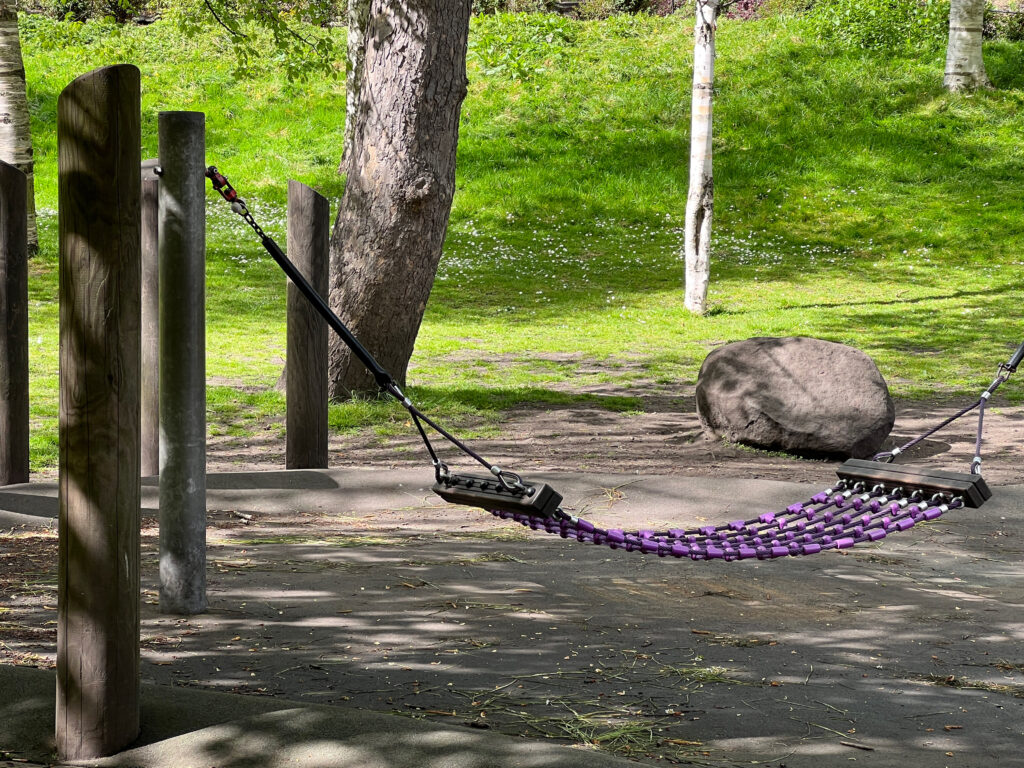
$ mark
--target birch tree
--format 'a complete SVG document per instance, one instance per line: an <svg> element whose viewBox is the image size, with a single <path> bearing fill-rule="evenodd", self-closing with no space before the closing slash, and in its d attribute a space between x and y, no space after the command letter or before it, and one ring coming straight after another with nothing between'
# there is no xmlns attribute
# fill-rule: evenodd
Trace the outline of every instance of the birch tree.
<svg viewBox="0 0 1024 768"><path fill-rule="evenodd" d="M692 92L689 188L686 207L684 236L685 274L685 308L697 314L704 314L707 310L707 296L710 271L710 254L713 207L712 140L712 116L716 25L721 6L719 0L696 0L696 18L694 30L694 68Z"/></svg>
<svg viewBox="0 0 1024 768"><path fill-rule="evenodd" d="M346 162L351 156L358 122L355 117L358 113L360 82L362 82L365 63L365 29L369 20L370 0L349 0L348 7L346 36L347 56L346 89L346 117L343 141L343 151L339 173L347 173Z"/></svg>
<svg viewBox="0 0 1024 768"><path fill-rule="evenodd" d="M33 167L33 160L30 129L30 119L27 100L25 72L21 52L16 5L12 0L0 0L0 158L22 171L27 177L28 240L30 252L38 250L38 239L35 217Z"/></svg>
<svg viewBox="0 0 1024 768"><path fill-rule="evenodd" d="M992 87L987 76L982 55L982 30L986 0L951 0L949 20L949 32L944 81L945 88L951 92Z"/></svg>

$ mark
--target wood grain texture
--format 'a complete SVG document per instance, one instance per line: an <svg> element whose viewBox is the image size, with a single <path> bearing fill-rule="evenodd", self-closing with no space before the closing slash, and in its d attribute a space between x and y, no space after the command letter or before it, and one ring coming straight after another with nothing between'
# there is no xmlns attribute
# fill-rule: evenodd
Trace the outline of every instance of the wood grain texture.
<svg viewBox="0 0 1024 768"><path fill-rule="evenodd" d="M328 430L327 366L328 330L325 322L296 287L289 282L287 292L287 366L286 465L287 469L324 468L328 467ZM288 212L287 255L321 296L326 296L328 288L328 268L330 221L329 201L310 187L293 180L288 183Z"/></svg>
<svg viewBox="0 0 1024 768"><path fill-rule="evenodd" d="M28 245L26 224L27 182L26 175L12 165L0 161L0 486L29 482L29 420L28 297L27 274Z"/></svg>
<svg viewBox="0 0 1024 768"><path fill-rule="evenodd" d="M151 476L159 474L159 253L158 249L159 197L159 177L153 172L158 165L158 160L148 160L142 164L141 237L141 356L142 363L141 378L142 395L141 402L141 471L142 476Z"/></svg>
<svg viewBox="0 0 1024 768"><path fill-rule="evenodd" d="M165 613L190 615L206 611L206 452L205 299L205 116L200 112L169 111L158 114L159 154L161 168L159 237L160 345L159 385L160 437L160 611Z"/></svg>
<svg viewBox="0 0 1024 768"><path fill-rule="evenodd" d="M140 363L140 76L135 66L122 65L97 69L73 81L58 99L58 158L60 322L60 417L59 501L60 513L56 730L58 751L63 759L84 759L113 754L132 742L139 730L139 516L140 512L139 435Z"/></svg>

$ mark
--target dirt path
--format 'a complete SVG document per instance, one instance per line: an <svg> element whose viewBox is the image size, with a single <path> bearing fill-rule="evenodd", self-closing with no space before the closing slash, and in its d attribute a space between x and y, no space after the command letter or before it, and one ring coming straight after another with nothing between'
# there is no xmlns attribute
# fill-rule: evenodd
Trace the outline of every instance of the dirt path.
<svg viewBox="0 0 1024 768"><path fill-rule="evenodd" d="M614 389L594 394L640 397L643 404L639 411L624 413L607 410L592 405L524 406L506 413L497 437L471 440L472 446L497 464L526 471L609 472L764 478L800 482L828 482L834 475L835 461L811 461L750 449L705 438L698 421L691 387L689 392L675 396L641 390ZM990 484L1024 483L1024 462L1019 448L1024 440L1024 408L995 404L988 409L985 420L984 473ZM384 439L371 434L332 437L330 447L331 466L409 467L430 465L411 423L407 435ZM284 439L274 430L263 430L257 437L244 439L220 438L211 441L208 458L211 471L251 470L277 468L284 466ZM977 418L972 413L914 448L913 460L953 471L967 472L973 455ZM897 420L887 447L901 444L941 422L968 403L961 401L897 401Z"/></svg>

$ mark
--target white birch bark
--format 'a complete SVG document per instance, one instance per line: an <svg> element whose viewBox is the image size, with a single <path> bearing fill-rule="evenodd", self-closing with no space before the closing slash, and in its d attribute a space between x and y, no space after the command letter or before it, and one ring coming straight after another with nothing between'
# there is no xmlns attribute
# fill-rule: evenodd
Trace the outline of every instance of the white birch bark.
<svg viewBox="0 0 1024 768"><path fill-rule="evenodd" d="M973 90L992 87L987 76L982 55L982 29L985 6L985 0L952 0L949 19L949 32L944 81L945 88L950 91Z"/></svg>
<svg viewBox="0 0 1024 768"><path fill-rule="evenodd" d="M25 74L21 51L16 6L13 0L0 0L0 159L19 168L27 177L27 203L28 219L27 226L30 254L38 249L38 241L35 218L33 164L29 113L27 101Z"/></svg>
<svg viewBox="0 0 1024 768"><path fill-rule="evenodd" d="M346 44L347 48L346 97L346 118L344 131L342 160L338 173L347 173L347 163L351 156L360 114L366 110L360 110L359 101L360 85L362 80L365 63L365 31L369 18L370 0L349 0L348 7Z"/></svg>
<svg viewBox="0 0 1024 768"><path fill-rule="evenodd" d="M716 25L720 4L720 0L697 0L694 36L694 72L693 76L689 184L685 220L685 294L684 307L697 315L707 312L707 297L710 269L710 253L713 204L712 145L712 114Z"/></svg>

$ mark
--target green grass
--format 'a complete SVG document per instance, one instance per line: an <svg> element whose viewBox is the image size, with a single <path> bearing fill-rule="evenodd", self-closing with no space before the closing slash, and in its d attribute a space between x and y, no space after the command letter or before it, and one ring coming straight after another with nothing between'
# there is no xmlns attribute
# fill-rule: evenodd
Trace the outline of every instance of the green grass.
<svg viewBox="0 0 1024 768"><path fill-rule="evenodd" d="M897 396L975 395L1023 334L1017 297L1021 289L1024 101L1024 45L1004 43L986 45L986 64L997 91L953 96L942 91L943 52L896 56L844 50L819 43L800 18L720 23L715 106L715 235L709 316L693 317L682 308L681 230L687 185L691 24L688 18L617 17L594 23L533 16L476 19L471 33L470 90L462 114L456 196L445 251L410 370L410 394L438 416L483 432L496 429L502 410L523 402L573 402L631 412L640 402L630 396L601 398L585 394L591 385L672 387L693 382L703 357L715 344L760 335L809 335L852 344L873 356ZM185 41L166 23L119 31L97 25L65 28L35 17L22 24L33 125L42 246L31 276L33 469L54 466L57 409L56 204L56 100L66 82L98 65L130 60L143 70L143 156L155 156L158 110L199 109L208 115L207 159L230 176L269 233L283 240L285 181L295 177L337 200L344 181L337 175L344 116L344 80L289 83L270 54L249 81L235 82L217 31ZM284 356L284 281L240 221L210 195L208 235L208 360L211 431L236 435L282 413L283 401L273 390ZM365 400L331 408L332 429L392 432L408 429L400 410ZM1009 385L1005 396L1019 403L1019 389Z"/></svg>

